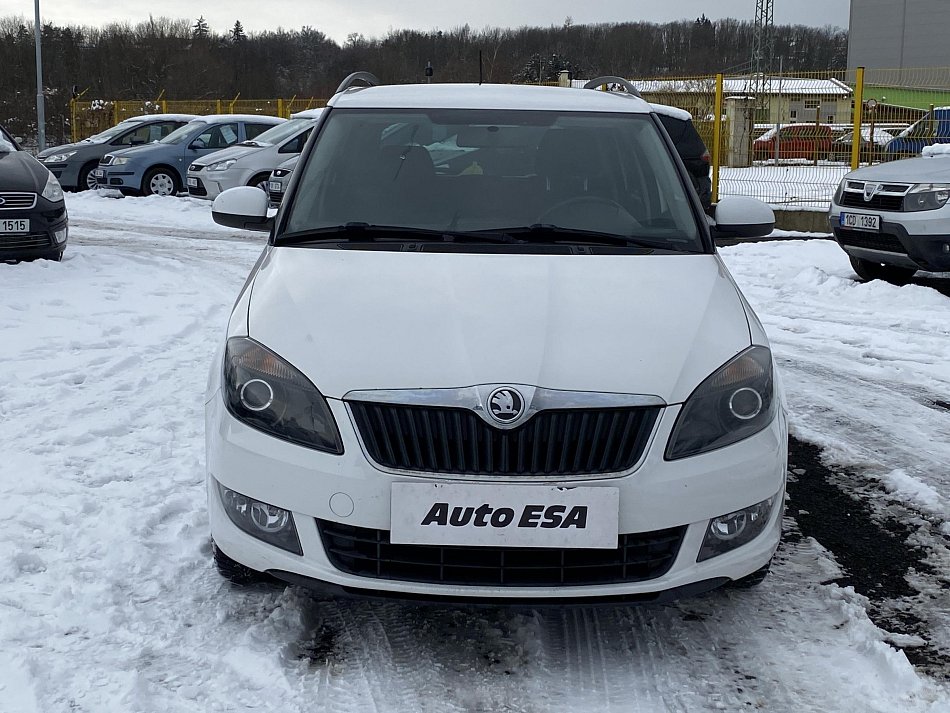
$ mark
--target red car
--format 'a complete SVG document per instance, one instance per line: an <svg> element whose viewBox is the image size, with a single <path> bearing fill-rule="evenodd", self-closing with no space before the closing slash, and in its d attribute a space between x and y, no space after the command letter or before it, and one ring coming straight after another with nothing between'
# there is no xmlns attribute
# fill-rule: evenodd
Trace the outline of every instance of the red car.
<svg viewBox="0 0 950 713"><path fill-rule="evenodd" d="M819 124L796 124L781 127L778 137L779 159L826 159L832 151L833 134L830 126ZM753 141L753 156L755 160L763 160L774 159L776 154L776 132L774 128Z"/></svg>

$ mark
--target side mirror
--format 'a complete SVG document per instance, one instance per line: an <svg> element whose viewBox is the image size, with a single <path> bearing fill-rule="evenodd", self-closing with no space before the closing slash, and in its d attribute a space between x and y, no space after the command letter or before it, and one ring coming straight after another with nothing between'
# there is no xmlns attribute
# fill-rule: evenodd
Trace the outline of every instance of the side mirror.
<svg viewBox="0 0 950 713"><path fill-rule="evenodd" d="M770 207L757 199L741 196L726 196L714 208L714 212L710 227L714 238L748 238L763 237L769 235L774 229L775 220L774 213Z"/></svg>
<svg viewBox="0 0 950 713"><path fill-rule="evenodd" d="M268 217L268 196L264 191L258 188L249 186L242 186L225 190L216 197L212 206L212 215L214 222L227 227L265 232L269 232L274 222L273 217Z"/></svg>
<svg viewBox="0 0 950 713"><path fill-rule="evenodd" d="M196 139L190 143L188 147L190 149L198 150L206 148L205 144L201 139Z"/></svg>

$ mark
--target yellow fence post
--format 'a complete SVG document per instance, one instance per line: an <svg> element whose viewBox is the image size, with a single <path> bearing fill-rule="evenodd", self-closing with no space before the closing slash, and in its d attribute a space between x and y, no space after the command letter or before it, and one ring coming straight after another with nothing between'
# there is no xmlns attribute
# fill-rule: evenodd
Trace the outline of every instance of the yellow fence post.
<svg viewBox="0 0 950 713"><path fill-rule="evenodd" d="M76 103L76 99L72 98L70 101L70 120L71 142L75 143L79 141L78 134Z"/></svg>
<svg viewBox="0 0 950 713"><path fill-rule="evenodd" d="M855 170L858 168L862 143L861 128L863 116L863 102L864 80L865 67L858 67L856 71L856 78L854 96L853 131L852 138L851 161L851 169Z"/></svg>
<svg viewBox="0 0 950 713"><path fill-rule="evenodd" d="M240 92L239 92L230 103L229 106L228 113L233 114L234 112L234 107L239 98L241 94Z"/></svg>
<svg viewBox="0 0 950 713"><path fill-rule="evenodd" d="M220 99L216 99L216 114L222 114L222 103Z"/></svg>
<svg viewBox="0 0 950 713"><path fill-rule="evenodd" d="M277 116L283 118L288 118L284 116L284 101L282 98L278 98L277 102L278 104L278 111Z"/></svg>
<svg viewBox="0 0 950 713"><path fill-rule="evenodd" d="M724 77L720 72L716 77L715 90L712 157L711 200L714 203L718 202L719 194L719 176L721 160L722 113Z"/></svg>
<svg viewBox="0 0 950 713"><path fill-rule="evenodd" d="M113 125L119 124L119 103L117 100L113 100Z"/></svg>

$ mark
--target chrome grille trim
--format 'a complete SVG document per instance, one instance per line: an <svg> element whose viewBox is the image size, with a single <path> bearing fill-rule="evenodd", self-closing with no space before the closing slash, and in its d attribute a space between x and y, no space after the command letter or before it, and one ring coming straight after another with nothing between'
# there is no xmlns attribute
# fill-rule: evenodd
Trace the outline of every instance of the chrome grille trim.
<svg viewBox="0 0 950 713"><path fill-rule="evenodd" d="M25 210L34 208L37 202L37 194L26 192L0 192L0 210Z"/></svg>

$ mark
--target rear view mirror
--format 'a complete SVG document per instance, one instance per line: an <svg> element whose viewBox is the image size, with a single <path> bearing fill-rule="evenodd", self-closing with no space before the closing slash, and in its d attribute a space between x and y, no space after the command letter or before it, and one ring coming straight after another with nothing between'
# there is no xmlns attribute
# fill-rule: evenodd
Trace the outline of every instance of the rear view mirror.
<svg viewBox="0 0 950 713"><path fill-rule="evenodd" d="M713 217L710 226L714 238L748 238L763 237L769 235L774 229L775 220L774 213L770 207L757 199L741 196L726 196L715 205Z"/></svg>
<svg viewBox="0 0 950 713"><path fill-rule="evenodd" d="M268 196L264 191L258 188L249 186L241 186L226 190L216 197L212 206L212 217L215 222L226 227L266 232L271 229L274 219L267 216L268 202Z"/></svg>

